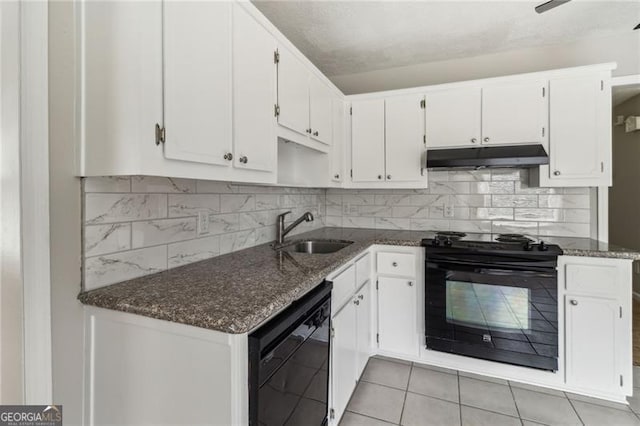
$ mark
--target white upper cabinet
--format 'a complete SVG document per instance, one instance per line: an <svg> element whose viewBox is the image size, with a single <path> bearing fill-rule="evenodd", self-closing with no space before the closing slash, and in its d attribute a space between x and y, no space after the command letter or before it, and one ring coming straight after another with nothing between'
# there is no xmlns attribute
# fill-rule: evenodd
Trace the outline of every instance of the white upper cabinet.
<svg viewBox="0 0 640 426"><path fill-rule="evenodd" d="M276 48L276 41L269 32L238 4L234 4L233 11L233 119L234 167L271 172L275 171L277 154L276 131L276 120L274 112L274 106L276 98L276 68L273 58L273 53Z"/></svg>
<svg viewBox="0 0 640 426"><path fill-rule="evenodd" d="M311 131L310 135L314 139L325 144L330 144L332 139L332 103L333 97L330 90L318 77L312 76L310 80L309 89L310 127Z"/></svg>
<svg viewBox="0 0 640 426"><path fill-rule="evenodd" d="M578 77L557 78L550 80L550 128L549 143L550 167L541 167L541 184L545 186L611 186L611 96L609 82L606 76L596 74Z"/></svg>
<svg viewBox="0 0 640 426"><path fill-rule="evenodd" d="M331 152L330 166L331 180L335 182L342 182L344 170L344 159L345 135L346 127L345 102L340 99L333 99L333 123L332 130L333 134Z"/></svg>
<svg viewBox="0 0 640 426"><path fill-rule="evenodd" d="M78 60L82 65L80 69L77 104L80 112L78 127L79 160L78 173L84 175L140 174L142 170L141 163L149 150L156 150L154 127L156 123L162 126L162 5L159 1L139 2L116 1L110 2L73 2L77 18L76 37L81 41Z"/></svg>
<svg viewBox="0 0 640 426"><path fill-rule="evenodd" d="M455 89L450 89L431 92L426 95L426 143L428 147L464 147L480 145L481 137L481 87L464 87Z"/></svg>
<svg viewBox="0 0 640 426"><path fill-rule="evenodd" d="M296 58L294 54L281 45L278 49L278 94L277 98L279 109L278 123L281 125L301 134L306 135L310 134L309 119L309 72L302 62Z"/></svg>
<svg viewBox="0 0 640 426"><path fill-rule="evenodd" d="M385 172L385 99L375 99L373 100L366 100L354 101L351 106L352 122L351 148L352 156L352 181L357 182L374 182L383 180Z"/></svg>
<svg viewBox="0 0 640 426"><path fill-rule="evenodd" d="M421 175L424 146L424 116L425 111L422 106L424 99L423 95L409 95L389 98L385 99L385 137L386 181L416 181L421 179Z"/></svg>
<svg viewBox="0 0 640 426"><path fill-rule="evenodd" d="M232 109L231 16L232 2L164 2L164 94L165 154L166 158L221 165L229 165L228 156L232 151Z"/></svg>
<svg viewBox="0 0 640 426"><path fill-rule="evenodd" d="M545 117L547 109L546 82L540 81L499 84L483 87L482 92L482 145L542 144L545 138L546 130Z"/></svg>

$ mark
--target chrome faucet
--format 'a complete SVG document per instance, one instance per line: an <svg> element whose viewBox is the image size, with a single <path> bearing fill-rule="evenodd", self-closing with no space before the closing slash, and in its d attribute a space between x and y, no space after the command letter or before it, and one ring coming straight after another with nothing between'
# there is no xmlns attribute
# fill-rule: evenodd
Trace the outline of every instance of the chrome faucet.
<svg viewBox="0 0 640 426"><path fill-rule="evenodd" d="M290 232L297 226L304 221L309 222L315 220L311 212L306 212L299 218L287 227L285 229L285 216L292 212L287 210L287 212L280 214L277 218L276 241L276 245L282 245L284 242L284 237Z"/></svg>

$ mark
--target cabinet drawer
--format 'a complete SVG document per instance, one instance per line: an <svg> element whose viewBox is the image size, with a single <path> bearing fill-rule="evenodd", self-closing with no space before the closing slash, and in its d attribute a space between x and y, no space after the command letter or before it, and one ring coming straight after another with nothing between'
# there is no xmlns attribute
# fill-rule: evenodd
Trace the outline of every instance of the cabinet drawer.
<svg viewBox="0 0 640 426"><path fill-rule="evenodd" d="M565 284L567 291L575 293L594 295L612 298L616 298L618 293L617 282L617 274L618 270L615 266L597 265L573 264L568 264L565 268L566 280Z"/></svg>
<svg viewBox="0 0 640 426"><path fill-rule="evenodd" d="M360 286L370 279L371 273L371 254L367 253L366 255L357 260L355 264L356 266L356 287Z"/></svg>
<svg viewBox="0 0 640 426"><path fill-rule="evenodd" d="M338 275L333 278L332 301L331 308L333 313L336 313L338 309L342 306L347 299L352 296L356 289L356 269L354 265L350 266Z"/></svg>
<svg viewBox="0 0 640 426"><path fill-rule="evenodd" d="M381 252L377 254L377 270L378 274L404 276L411 277L415 277L415 255L408 253L399 253Z"/></svg>

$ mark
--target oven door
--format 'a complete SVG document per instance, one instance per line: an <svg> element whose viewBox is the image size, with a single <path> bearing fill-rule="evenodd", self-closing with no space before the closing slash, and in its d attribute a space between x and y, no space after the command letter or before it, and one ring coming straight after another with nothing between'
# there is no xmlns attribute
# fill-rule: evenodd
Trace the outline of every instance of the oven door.
<svg viewBox="0 0 640 426"><path fill-rule="evenodd" d="M426 268L425 306L426 346L430 349L495 361L553 371L557 371L558 341L557 271L551 268L531 268L512 266L503 269L471 263L446 261L440 262L427 259Z"/></svg>

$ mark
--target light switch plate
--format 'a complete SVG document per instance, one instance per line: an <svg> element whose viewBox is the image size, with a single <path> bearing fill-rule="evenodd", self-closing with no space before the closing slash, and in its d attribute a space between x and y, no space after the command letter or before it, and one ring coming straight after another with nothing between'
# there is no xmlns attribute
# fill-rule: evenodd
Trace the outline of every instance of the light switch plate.
<svg viewBox="0 0 640 426"><path fill-rule="evenodd" d="M453 218L454 216L454 209L453 205L449 204L445 204L444 207L444 217L449 218Z"/></svg>

